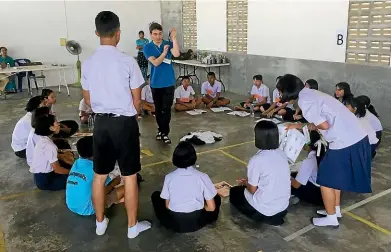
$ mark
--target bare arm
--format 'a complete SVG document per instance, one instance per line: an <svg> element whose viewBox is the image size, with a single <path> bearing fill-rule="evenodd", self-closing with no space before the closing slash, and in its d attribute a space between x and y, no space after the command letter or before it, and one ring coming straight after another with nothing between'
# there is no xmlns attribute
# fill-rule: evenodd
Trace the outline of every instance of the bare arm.
<svg viewBox="0 0 391 252"><path fill-rule="evenodd" d="M69 171L71 171L67 169L62 167L59 163L58 161L55 162L51 164L51 165L55 173L60 174L69 174Z"/></svg>
<svg viewBox="0 0 391 252"><path fill-rule="evenodd" d="M210 199L212 200L205 200L205 207L204 207L206 211L212 212L213 211L216 209L216 205L214 199Z"/></svg>
<svg viewBox="0 0 391 252"><path fill-rule="evenodd" d="M121 180L121 177L119 176L115 178L111 181L110 182L106 187L105 185L105 194L107 194L113 190L116 186L120 184Z"/></svg>
<svg viewBox="0 0 391 252"><path fill-rule="evenodd" d="M296 189L298 189L301 185L295 178L291 177L291 186L295 188Z"/></svg>
<svg viewBox="0 0 391 252"><path fill-rule="evenodd" d="M138 114L140 113L141 109L141 88L137 88L135 89L131 89L131 95L133 99L133 104Z"/></svg>
<svg viewBox="0 0 391 252"><path fill-rule="evenodd" d="M169 203L170 201L166 199L165 201L165 205L168 210L169 208Z"/></svg>
<svg viewBox="0 0 391 252"><path fill-rule="evenodd" d="M173 43L173 49L172 47L171 52L173 56L174 57L179 57L180 55L180 51L179 44L176 37L176 29L172 29L171 32L171 39Z"/></svg>
<svg viewBox="0 0 391 252"><path fill-rule="evenodd" d="M90 94L91 93L87 90L84 90L83 88L82 92L84 100L85 103L90 107L91 107Z"/></svg>
<svg viewBox="0 0 391 252"><path fill-rule="evenodd" d="M252 194L253 194L257 191L258 187L256 186L250 185L252 184L247 183L247 185L246 186L248 191Z"/></svg>
<svg viewBox="0 0 391 252"><path fill-rule="evenodd" d="M156 67L160 65L164 60L168 52L169 46L170 45L166 45L165 44L164 49L161 55L157 58L156 58L152 56L151 56L147 59Z"/></svg>

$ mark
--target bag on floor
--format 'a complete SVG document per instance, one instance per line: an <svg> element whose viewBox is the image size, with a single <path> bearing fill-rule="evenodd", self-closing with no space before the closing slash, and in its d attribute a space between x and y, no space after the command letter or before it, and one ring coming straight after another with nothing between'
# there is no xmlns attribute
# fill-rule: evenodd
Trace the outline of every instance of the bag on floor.
<svg viewBox="0 0 391 252"><path fill-rule="evenodd" d="M223 137L221 136L223 135L210 131L198 131L194 132L191 132L186 135L180 139L181 143L183 141L188 141L195 145L202 145L215 143L217 141L221 141Z"/></svg>

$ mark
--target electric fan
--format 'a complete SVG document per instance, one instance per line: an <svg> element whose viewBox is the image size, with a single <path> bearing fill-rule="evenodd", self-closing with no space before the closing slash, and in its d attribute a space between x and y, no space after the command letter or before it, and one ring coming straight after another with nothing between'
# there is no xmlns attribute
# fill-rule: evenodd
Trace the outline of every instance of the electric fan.
<svg viewBox="0 0 391 252"><path fill-rule="evenodd" d="M74 84L80 85L81 77L81 63L79 59L79 56L82 51L80 44L73 40L70 40L66 42L66 48L70 54L75 55L77 55L77 62L76 64L78 76L78 81Z"/></svg>

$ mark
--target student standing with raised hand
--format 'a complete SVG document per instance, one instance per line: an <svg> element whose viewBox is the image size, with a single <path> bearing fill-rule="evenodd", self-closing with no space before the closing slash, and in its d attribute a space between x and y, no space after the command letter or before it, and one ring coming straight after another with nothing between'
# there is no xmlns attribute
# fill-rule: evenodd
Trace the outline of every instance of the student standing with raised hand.
<svg viewBox="0 0 391 252"><path fill-rule="evenodd" d="M171 57L178 57L180 53L179 45L176 37L177 33L175 29L171 29L170 36L171 41L167 41L163 39L163 29L161 25L157 23L152 23L149 28L152 41L144 46L144 54L145 56L151 64L150 84L152 90L153 98L155 105L155 114L158 127L158 132L156 138L159 142L161 140L165 143L170 144L171 142L169 135L170 131L171 109L172 105L173 105L175 85L175 75Z"/></svg>
<svg viewBox="0 0 391 252"><path fill-rule="evenodd" d="M93 136L93 163L94 175L92 199L96 215L96 234L101 236L105 233L109 220L104 216L105 194L105 183L108 175L114 168L117 161L125 184L125 203L128 219L128 238L134 238L140 233L150 228L151 224L147 221L137 222L138 196L137 172L141 171L139 129L137 118L141 103L141 86L145 81L135 59L119 51L116 47L120 40L120 23L117 15L109 11L102 11L95 17L96 34L100 39L100 46L84 63L82 67L82 80L83 94L86 104L90 106L96 114Z"/></svg>
<svg viewBox="0 0 391 252"><path fill-rule="evenodd" d="M298 100L298 104L302 111L304 118L310 123L309 128L312 130L319 130L329 144L329 149L320 163L316 183L320 185L325 210L316 212L327 217L317 218L313 218L313 224L317 226L339 226L338 218L342 217L340 206L340 191L350 191L360 193L371 193L371 149L367 135L365 131L360 125L356 116L347 109L341 102L329 95L309 88L304 88L303 82L297 77L288 73L278 82L277 87L281 93L283 102ZM303 128L301 123L287 125L287 129L299 128Z"/></svg>

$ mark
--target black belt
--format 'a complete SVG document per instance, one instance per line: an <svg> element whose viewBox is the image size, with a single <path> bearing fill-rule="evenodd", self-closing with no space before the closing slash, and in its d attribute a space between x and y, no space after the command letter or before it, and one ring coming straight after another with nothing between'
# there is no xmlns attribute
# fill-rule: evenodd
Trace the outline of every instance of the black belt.
<svg viewBox="0 0 391 252"><path fill-rule="evenodd" d="M118 114L110 113L97 113L94 115L98 116L107 117L127 117L131 118L136 116L137 115L133 116L127 116Z"/></svg>

